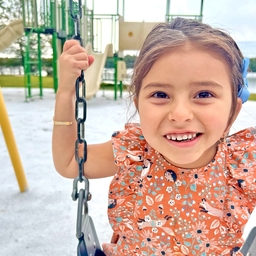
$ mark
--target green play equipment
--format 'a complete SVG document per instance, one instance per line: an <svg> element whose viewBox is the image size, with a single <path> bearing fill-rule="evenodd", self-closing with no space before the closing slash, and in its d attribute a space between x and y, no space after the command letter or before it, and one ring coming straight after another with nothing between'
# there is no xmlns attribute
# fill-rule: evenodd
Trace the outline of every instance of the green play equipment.
<svg viewBox="0 0 256 256"><path fill-rule="evenodd" d="M57 71L58 47L58 38L61 44L66 38L65 30L65 21L62 17L65 10L65 1L42 0L38 1L34 0L22 0L23 18L23 23L26 41L26 44L24 60L24 80L26 91L26 99L32 98L34 96L43 96L42 71L41 34L52 36L51 40L53 60L52 66L53 68L53 86L56 93L58 84ZM36 87L39 91L37 95L32 95L32 89L35 89ZM32 50L31 44L32 42L37 45L36 50Z"/></svg>
<svg viewBox="0 0 256 256"><path fill-rule="evenodd" d="M23 23L26 40L26 44L24 60L24 76L26 96L26 100L36 96L43 97L42 67L41 35L51 35L53 79L53 88L56 93L58 85L58 64L57 66L58 57L62 51L62 47L66 39L71 38L74 33L74 25L70 17L70 13L69 0L22 0L23 18ZM94 3L98 0L84 0L80 9L78 5L79 1L74 1L73 9L82 10L81 34L85 47L89 43L93 54L102 53L106 44L112 45L108 48L108 53L103 56L102 60L105 64L106 58L113 58L115 63L114 68L114 76L113 80L114 86L114 98L117 99L117 92L120 91L120 97L122 97L122 83L125 71L123 59L123 51L128 50L138 50L148 33L157 22L127 22L124 17L125 9L125 0L118 0L114 1L116 9L113 14L99 14L95 13ZM178 16L202 20L203 14L203 0L199 0L200 4L199 14L186 14L172 13L171 0L166 0L166 6L165 21L168 21ZM94 76L102 72L102 63L94 73ZM108 31L109 37L107 43L103 44L103 39L105 39L106 31ZM32 89L38 89L38 94L32 94ZM37 46L35 51L31 46L32 43ZM90 97L95 96L95 90L93 90ZM108 22L108 28L103 27ZM96 79L97 83L99 79Z"/></svg>

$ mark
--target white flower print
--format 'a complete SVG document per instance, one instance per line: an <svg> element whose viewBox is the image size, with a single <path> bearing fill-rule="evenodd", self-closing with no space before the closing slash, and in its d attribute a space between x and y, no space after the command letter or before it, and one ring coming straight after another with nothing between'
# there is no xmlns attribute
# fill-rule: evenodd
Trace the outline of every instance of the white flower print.
<svg viewBox="0 0 256 256"><path fill-rule="evenodd" d="M177 186L181 186L182 184L183 183L179 180L178 180L175 182Z"/></svg>
<svg viewBox="0 0 256 256"><path fill-rule="evenodd" d="M152 232L155 233L159 232L158 231L158 230L155 226L153 229L152 227Z"/></svg>
<svg viewBox="0 0 256 256"><path fill-rule="evenodd" d="M168 186L166 189L167 192L170 193L172 192L172 187Z"/></svg>
<svg viewBox="0 0 256 256"><path fill-rule="evenodd" d="M151 217L148 215L145 216L145 221L148 222L152 221L151 220Z"/></svg>
<svg viewBox="0 0 256 256"><path fill-rule="evenodd" d="M180 200L182 198L181 194L177 194L175 197L175 199Z"/></svg>
<svg viewBox="0 0 256 256"><path fill-rule="evenodd" d="M250 132L249 134L248 132L246 135L246 138L250 138L251 136Z"/></svg>
<svg viewBox="0 0 256 256"><path fill-rule="evenodd" d="M156 222L156 226L159 227L163 226L162 225L162 221L161 220L157 220Z"/></svg>
<svg viewBox="0 0 256 256"><path fill-rule="evenodd" d="M175 201L174 200L171 200L167 203L170 204L172 207L175 203Z"/></svg>
<svg viewBox="0 0 256 256"><path fill-rule="evenodd" d="M220 158L217 159L218 163L222 163L222 159Z"/></svg>

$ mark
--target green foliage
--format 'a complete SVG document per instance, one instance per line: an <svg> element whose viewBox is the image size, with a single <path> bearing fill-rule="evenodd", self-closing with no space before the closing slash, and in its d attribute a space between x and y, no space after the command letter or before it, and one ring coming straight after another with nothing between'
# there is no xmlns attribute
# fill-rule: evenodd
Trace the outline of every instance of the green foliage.
<svg viewBox="0 0 256 256"><path fill-rule="evenodd" d="M125 55L123 59L126 64L126 67L130 69L132 69L134 66L135 61L137 57L135 55L131 56L132 55ZM106 65L105 63L105 68L114 68L114 58L107 58Z"/></svg>
<svg viewBox="0 0 256 256"><path fill-rule="evenodd" d="M114 68L114 58L110 58L108 57L105 64L105 68Z"/></svg>
<svg viewBox="0 0 256 256"><path fill-rule="evenodd" d="M0 66L7 67L11 67L22 66L22 59L18 58L0 58Z"/></svg>
<svg viewBox="0 0 256 256"><path fill-rule="evenodd" d="M134 55L130 56L132 55L126 55L124 58L125 64L126 62L126 67L130 69L132 69L134 67L134 63L135 63L137 57Z"/></svg>
<svg viewBox="0 0 256 256"><path fill-rule="evenodd" d="M256 72L256 58L251 58L250 61L250 66L249 67L252 72Z"/></svg>
<svg viewBox="0 0 256 256"><path fill-rule="evenodd" d="M0 75L1 73L1 68L14 67L18 67L23 66L22 61L24 60L20 58L0 58ZM53 72L53 70L52 65L53 67L52 61L53 63L52 58L48 58L50 59L42 59L42 70L46 71L48 75L48 76L52 76ZM38 69L34 67L35 71L36 70ZM32 67L31 67L32 69L34 68Z"/></svg>

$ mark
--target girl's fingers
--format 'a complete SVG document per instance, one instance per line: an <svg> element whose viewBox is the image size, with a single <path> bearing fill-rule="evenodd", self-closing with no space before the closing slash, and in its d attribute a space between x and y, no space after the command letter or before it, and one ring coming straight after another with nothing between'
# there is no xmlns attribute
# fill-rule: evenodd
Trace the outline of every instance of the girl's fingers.
<svg viewBox="0 0 256 256"><path fill-rule="evenodd" d="M89 66L91 66L94 61L94 56L90 55L88 55Z"/></svg>
<svg viewBox="0 0 256 256"><path fill-rule="evenodd" d="M69 40L65 42L63 49L63 53L66 54L72 55L80 53L83 53L88 54L86 50L81 46L77 40Z"/></svg>
<svg viewBox="0 0 256 256"><path fill-rule="evenodd" d="M80 43L76 40L73 39L65 41L63 48L63 52L66 52L67 51L72 47L76 45L80 46Z"/></svg>

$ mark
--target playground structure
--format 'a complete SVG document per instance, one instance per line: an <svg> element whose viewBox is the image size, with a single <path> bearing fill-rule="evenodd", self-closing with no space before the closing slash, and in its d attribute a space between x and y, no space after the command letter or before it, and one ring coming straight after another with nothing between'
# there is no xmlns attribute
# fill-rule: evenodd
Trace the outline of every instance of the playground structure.
<svg viewBox="0 0 256 256"><path fill-rule="evenodd" d="M0 47L0 51L7 47L18 38L25 34L26 42L26 47L24 57L24 80L26 96L26 100L35 96L43 97L42 64L41 41L41 35L48 35L51 37L53 78L53 88L56 93L58 85L58 58L62 51L62 47L65 41L71 38L74 33L74 25L70 15L69 0L22 0L23 17L22 24L20 20L12 22L3 29L0 33L1 38ZM120 89L120 95L121 97L122 80L126 74L126 69L125 64L122 60L124 50L139 50L146 36L156 22L126 22L124 16L125 0L122 0L122 5L120 9L120 0L116 0L116 13L112 14L96 14L94 11L94 0L91 0L92 9L89 9L87 4L90 0L84 0L82 8L81 36L85 46L90 48L90 54L95 55L95 62L89 70L85 72L85 78L87 82L86 94L88 99L95 95L100 86L100 77L107 58L114 58L115 68L114 82L115 94L115 100L117 97L117 90ZM171 0L166 0L166 9L165 20L168 21L178 16L187 17L202 20L203 6L203 0L201 1L199 14L192 15L176 14L171 13ZM102 26L107 23L109 24L108 30L109 38L107 42L103 45L103 39L106 34ZM39 95L32 95L32 91L36 87L39 91ZM78 1L74 1L74 11L78 10ZM36 50L31 47L31 42L37 45Z"/></svg>
<svg viewBox="0 0 256 256"><path fill-rule="evenodd" d="M24 77L26 100L36 96L43 97L42 65L41 40L42 34L51 36L53 77L53 88L56 93L58 85L58 58L61 53L64 42L75 34L73 21L70 16L69 0L22 0L23 20L18 20L10 22L5 28L0 31L0 52L8 47L17 39L25 35L26 41L24 60ZM83 11L81 27L81 36L89 54L94 55L95 59L94 64L86 71L84 75L86 83L86 98L89 99L93 97L100 88L101 80L101 74L107 58L114 58L114 65L115 69L114 78L114 98L117 99L117 90L120 89L120 96L122 96L122 82L126 74L126 68L125 63L122 59L122 52L125 50L139 50L148 33L157 22L126 22L124 18L124 0L122 7L122 15L119 14L119 0L116 0L117 11L116 14L95 14L93 9L87 8L86 0L83 6ZM21 192L26 191L28 186L19 156L15 141L2 95L0 89L0 104L1 114L0 123L14 168ZM196 19L202 20L203 0L201 0L200 11L200 15L186 15L170 14L170 0L166 0L166 13L165 20L168 21L178 16L185 16ZM103 19L110 21L110 38L108 43L102 47L102 39L103 37L102 24ZM39 95L32 95L32 89L39 88ZM32 50L31 44L32 40L37 46L36 50ZM34 83L32 76L36 78L38 82ZM76 8L79 10L77 2ZM101 50L105 47L104 51Z"/></svg>
<svg viewBox="0 0 256 256"><path fill-rule="evenodd" d="M21 20L14 20L16 21L12 21L10 24L0 31L0 39L1 37L0 46L0 52L11 45L15 40L23 36L23 21Z"/></svg>

